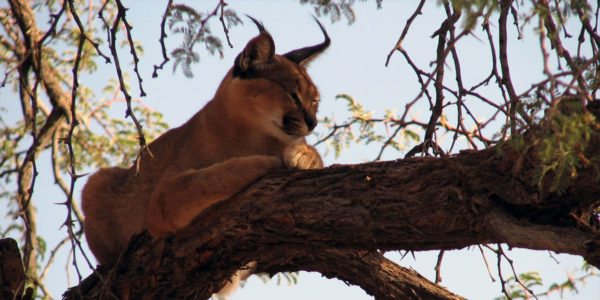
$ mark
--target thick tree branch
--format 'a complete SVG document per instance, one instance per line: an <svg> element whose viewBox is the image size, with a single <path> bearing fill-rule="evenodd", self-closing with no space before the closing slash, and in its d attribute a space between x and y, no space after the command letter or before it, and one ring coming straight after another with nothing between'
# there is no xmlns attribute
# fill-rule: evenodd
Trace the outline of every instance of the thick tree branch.
<svg viewBox="0 0 600 300"><path fill-rule="evenodd" d="M540 192L532 179L535 163L534 150L524 154L512 150L507 144L497 149L463 152L455 156L442 158L415 158L396 161L332 167L321 170L294 171L285 170L269 175L252 185L235 197L219 203L203 212L189 227L165 239L154 241L147 236L135 240L110 273L103 284L88 284L83 286L82 295L100 295L109 291L120 297L142 298L187 297L193 295L204 299L221 287L236 270L252 261L257 261L259 270L271 273L279 271L310 270L347 280L379 298L395 298L376 289L376 285L386 280L380 269L370 269L365 261L372 259L384 269L398 269L376 254L378 250L409 250L456 249L483 243L505 243L512 247L546 250L583 256L591 265L600 266L600 233L592 227L583 225L575 218L598 204L600 189L593 167L581 170L573 185L561 194ZM400 298L431 298L414 284L403 288L400 282L390 290L401 294ZM433 298L455 297L443 290L428 294ZM363 276L352 276L350 264L356 264ZM330 258L339 261L345 256L349 259L346 263L326 263ZM395 277L408 276L406 270L392 271ZM589 149L597 149L597 133ZM417 297L409 294L410 289L418 291ZM76 298L76 292L72 291L67 298ZM358 253L365 253L356 263Z"/></svg>
<svg viewBox="0 0 600 300"><path fill-rule="evenodd" d="M373 295L377 299L464 299L461 297L453 294L423 277L414 270L401 267L386 258L379 251L352 251L332 249L322 249L308 253L303 249L294 254L291 264L289 258L280 256L282 262L269 261L265 271L272 274L281 271L298 271L302 270L319 272L329 278L338 278L347 283L361 286L368 294ZM263 269L261 264L258 270Z"/></svg>
<svg viewBox="0 0 600 300"><path fill-rule="evenodd" d="M22 32L25 44L28 50L27 54L29 62L28 64L32 65L36 74L36 79L41 81L46 89L47 95L54 108L60 109L65 116L69 114L69 95L65 93L58 80L53 68L46 60L42 59L43 46L39 43L42 37L42 34L37 26L33 11L28 2L24 1L9 0L13 15Z"/></svg>
<svg viewBox="0 0 600 300"><path fill-rule="evenodd" d="M27 300L32 299L32 295L33 290L29 288L25 291L26 276L25 275L19 249L15 240L9 238L0 239L0 298L5 299L16 299Z"/></svg>

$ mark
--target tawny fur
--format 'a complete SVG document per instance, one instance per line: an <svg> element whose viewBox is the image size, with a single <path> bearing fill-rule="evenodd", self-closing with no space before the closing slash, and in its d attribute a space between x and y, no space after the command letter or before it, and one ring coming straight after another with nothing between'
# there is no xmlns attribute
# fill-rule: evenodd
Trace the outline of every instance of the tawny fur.
<svg viewBox="0 0 600 300"><path fill-rule="evenodd" d="M264 32L251 40L236 60L236 64L226 75L212 100L182 126L170 130L148 145L152 156L145 152L141 158L139 170L134 166L127 169L117 167L101 169L90 177L82 192L82 204L85 215L85 234L90 248L100 264L110 264L117 258L132 236L147 230L155 237L159 238L186 226L202 211L216 202L226 199L271 170L284 167L305 169L323 167L322 161L316 150L307 144L304 137L315 127L318 102L318 92L302 65L274 53L274 45L268 33Z"/></svg>

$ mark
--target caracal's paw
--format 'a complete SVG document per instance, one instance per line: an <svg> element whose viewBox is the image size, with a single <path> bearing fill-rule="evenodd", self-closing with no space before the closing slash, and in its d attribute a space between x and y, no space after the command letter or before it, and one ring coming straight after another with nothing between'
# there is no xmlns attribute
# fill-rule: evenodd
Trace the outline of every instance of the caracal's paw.
<svg viewBox="0 0 600 300"><path fill-rule="evenodd" d="M302 169L316 169L323 168L323 163L321 158L319 154L314 147L310 146L306 144L302 143L288 148L284 153L283 158L285 166L289 168Z"/></svg>

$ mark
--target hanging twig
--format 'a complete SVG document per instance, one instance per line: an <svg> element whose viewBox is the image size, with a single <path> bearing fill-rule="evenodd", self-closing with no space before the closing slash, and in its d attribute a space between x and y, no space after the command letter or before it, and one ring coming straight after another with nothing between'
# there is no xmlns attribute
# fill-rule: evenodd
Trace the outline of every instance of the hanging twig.
<svg viewBox="0 0 600 300"><path fill-rule="evenodd" d="M168 2L164 12L162 16L160 27L160 34L159 43L160 43L163 60L159 65L154 65L154 68L152 76L154 78L158 77L158 69L162 70L165 64L170 60L167 54L165 43L165 39L167 36L165 29L166 25L166 20L170 13L170 9L174 0L168 0Z"/></svg>

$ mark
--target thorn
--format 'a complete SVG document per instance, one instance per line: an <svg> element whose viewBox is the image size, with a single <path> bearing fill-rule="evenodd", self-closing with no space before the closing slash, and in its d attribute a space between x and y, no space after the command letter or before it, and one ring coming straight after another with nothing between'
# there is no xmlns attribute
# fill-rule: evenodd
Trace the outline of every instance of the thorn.
<svg viewBox="0 0 600 300"><path fill-rule="evenodd" d="M91 173L87 172L89 173L78 174L80 175L75 175L75 180L89 175Z"/></svg>

